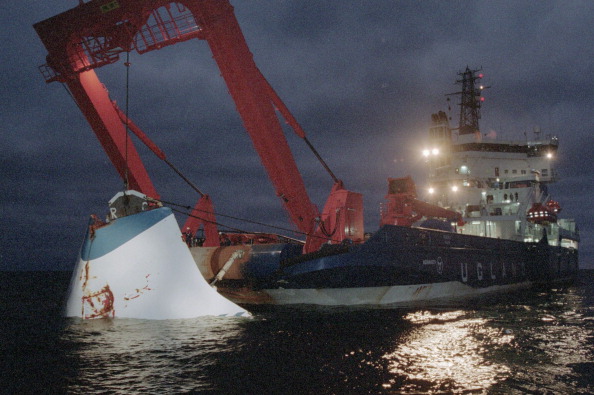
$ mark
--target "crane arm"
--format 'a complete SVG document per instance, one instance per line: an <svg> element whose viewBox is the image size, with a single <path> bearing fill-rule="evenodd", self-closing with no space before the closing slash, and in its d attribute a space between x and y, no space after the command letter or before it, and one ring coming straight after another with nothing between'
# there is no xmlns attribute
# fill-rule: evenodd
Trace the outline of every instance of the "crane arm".
<svg viewBox="0 0 594 395"><path fill-rule="evenodd" d="M232 6L227 1L213 0L186 2L204 32L204 36L210 47L211 51L225 81L246 129L274 187L283 204L286 208L292 221L302 233L311 234L315 228L315 220L319 215L318 209L309 199L305 186L285 137L274 108L266 80L262 76L253 59L234 14Z"/></svg>

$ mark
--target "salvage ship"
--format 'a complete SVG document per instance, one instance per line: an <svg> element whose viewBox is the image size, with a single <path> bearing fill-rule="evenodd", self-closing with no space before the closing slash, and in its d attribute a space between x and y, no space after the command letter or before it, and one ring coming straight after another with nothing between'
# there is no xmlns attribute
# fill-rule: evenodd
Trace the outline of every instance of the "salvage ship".
<svg viewBox="0 0 594 395"><path fill-rule="evenodd" d="M306 304L335 306L370 305L444 305L459 299L491 292L503 292L537 285L570 284L578 269L578 251L579 233L574 220L558 218L562 206L548 194L548 185L558 180L554 163L558 147L558 137L521 141L486 140L479 128L482 86L478 84L483 75L467 68L460 76L460 122L457 128L451 128L447 114L442 111L432 115L427 148L422 152L427 166L429 185L425 202L418 198L415 184L410 177L388 179L388 189L382 211L380 230L361 237L362 222L345 221L343 242L323 244L318 250L305 254L293 244L279 244L224 247L216 252L226 256L232 251L244 251L243 258L237 260L235 269L218 283L219 291L232 300L243 305L258 304ZM213 256L203 257L204 249L191 248L198 262L209 262L200 266L206 278L213 278L221 266ZM358 206L352 205L344 213L354 219Z"/></svg>
<svg viewBox="0 0 594 395"><path fill-rule="evenodd" d="M559 141L553 137L544 140L507 142L483 139L478 124L481 95L477 71L468 69L460 74L460 125L452 129L444 111L433 115L425 154L430 186L427 199L420 199L412 177L390 178L377 232L364 232L363 195L346 189L314 148L302 128L256 66L230 4L223 0L152 1L122 0L108 2L93 0L34 25L48 51L47 63L40 68L47 82L63 82L90 124L127 187L110 201L106 221L92 216L71 281L66 315L83 317L181 318L214 313L219 302L213 293L251 311L278 305L352 306L375 307L439 304L493 292L505 292L541 284L570 281L577 271L579 234L574 221L557 218L562 207L549 196L547 186L558 178L553 164ZM256 151L295 229L292 234L229 232L219 229L213 201L182 174L139 126L111 98L93 70L118 61L121 54L134 50L140 54L191 39L206 40ZM160 197L131 139L132 134L174 170L200 197L179 232L173 212ZM312 151L334 183L322 211L312 203L284 135L279 114ZM240 315L244 311L220 301L223 314Z"/></svg>

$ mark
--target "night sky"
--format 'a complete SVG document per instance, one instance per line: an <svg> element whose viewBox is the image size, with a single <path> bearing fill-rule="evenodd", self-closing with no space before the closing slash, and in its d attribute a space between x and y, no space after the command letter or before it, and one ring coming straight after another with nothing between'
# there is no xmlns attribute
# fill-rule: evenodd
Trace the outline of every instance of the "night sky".
<svg viewBox="0 0 594 395"><path fill-rule="evenodd" d="M576 218L581 231L580 265L594 268L593 147L594 108L594 2L590 1L246 1L232 0L237 18L259 68L306 131L311 142L348 189L364 194L366 232L378 229L379 207L387 188L386 178L412 175L421 190L427 181L420 157L432 113L448 109L445 94L456 91L457 72L482 67L488 88L482 110L481 131L502 139L523 140L537 129L542 137L557 135L560 143L556 167L561 179L548 189L563 208L562 217ZM91 129L61 83L46 84L38 69L47 53L31 25L78 5L78 0L23 1L0 4L2 45L1 80L1 214L0 269L41 270L70 270L75 263L90 214L106 215L108 200L124 186ZM205 41L193 40L143 55L132 52L129 85L129 116L159 145L177 167L212 198L217 212L287 228L292 228L252 146ZM162 199L193 207L199 196L138 142L138 147ZM305 144L287 129L287 136L312 199L321 209L333 183ZM124 60L97 70L99 76L122 109L125 105L126 71ZM261 227L221 217L219 222L242 229L272 231ZM456 127L458 107L452 104L451 117Z"/></svg>

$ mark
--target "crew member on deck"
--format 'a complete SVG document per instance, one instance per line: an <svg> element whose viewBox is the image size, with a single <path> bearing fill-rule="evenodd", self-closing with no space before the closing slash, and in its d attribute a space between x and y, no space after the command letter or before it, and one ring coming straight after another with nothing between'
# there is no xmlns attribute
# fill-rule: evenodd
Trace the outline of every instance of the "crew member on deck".
<svg viewBox="0 0 594 395"><path fill-rule="evenodd" d="M192 235L191 231L189 227L187 227L186 231L184 234L186 244L190 247L192 246Z"/></svg>

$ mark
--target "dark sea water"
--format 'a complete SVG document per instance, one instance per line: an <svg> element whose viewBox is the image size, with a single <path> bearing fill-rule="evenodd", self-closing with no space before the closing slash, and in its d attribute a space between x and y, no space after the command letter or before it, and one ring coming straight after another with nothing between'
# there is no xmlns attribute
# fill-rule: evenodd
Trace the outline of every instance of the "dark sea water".
<svg viewBox="0 0 594 395"><path fill-rule="evenodd" d="M550 293L530 291L456 307L432 310L312 311L289 310L256 315L252 318L212 318L155 321L123 319L86 321L61 317L61 310L70 275L62 272L0 272L0 339L1 371L0 393L15 394L66 393L79 394L110 393L331 394L449 393L594 394L594 271L582 271L577 283L571 288Z"/></svg>

